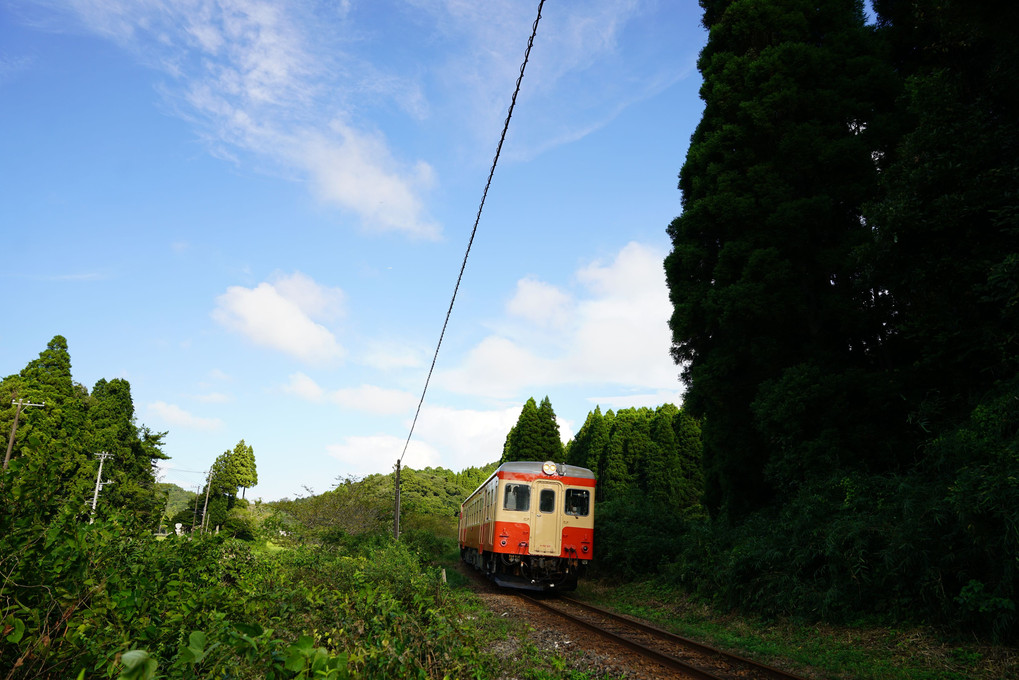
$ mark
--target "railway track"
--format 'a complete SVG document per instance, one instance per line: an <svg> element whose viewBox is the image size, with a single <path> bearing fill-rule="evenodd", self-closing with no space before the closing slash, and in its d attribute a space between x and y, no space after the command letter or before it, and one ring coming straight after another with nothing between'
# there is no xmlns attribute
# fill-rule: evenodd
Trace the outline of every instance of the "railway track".
<svg viewBox="0 0 1019 680"><path fill-rule="evenodd" d="M519 593L519 597L530 603L611 640L675 672L681 677L705 680L805 680L799 676L740 657L676 635L663 630L563 596L553 599L542 599Z"/></svg>

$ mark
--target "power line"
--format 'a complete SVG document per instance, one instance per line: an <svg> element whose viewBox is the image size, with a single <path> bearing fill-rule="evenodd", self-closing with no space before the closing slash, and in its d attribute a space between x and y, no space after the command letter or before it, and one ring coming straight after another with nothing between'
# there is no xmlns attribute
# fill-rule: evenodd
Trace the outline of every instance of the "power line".
<svg viewBox="0 0 1019 680"><path fill-rule="evenodd" d="M536 17L533 23L532 28L502 131L487 179L460 270L424 386L405 444L395 467L395 492L394 537L399 539L400 501L400 468L413 434L435 366L439 352L466 266L468 257L477 231L484 205L502 149L519 92L522 80L540 21L544 0L539 0Z"/></svg>
<svg viewBox="0 0 1019 680"><path fill-rule="evenodd" d="M405 455L421 410L441 345L451 314L456 297L465 269L468 257L476 234L483 208L494 174L497 163L504 143L523 77L536 34L541 15L544 0L539 0L537 15L532 26L532 31L525 52L500 138L485 186L467 247L438 342L425 383L405 445L398 461L398 465Z"/></svg>
<svg viewBox="0 0 1019 680"><path fill-rule="evenodd" d="M171 470L171 471L201 474L205 474L209 471L205 470L200 471L194 470L189 470L178 468L171 467L167 466L158 466L160 471Z"/></svg>

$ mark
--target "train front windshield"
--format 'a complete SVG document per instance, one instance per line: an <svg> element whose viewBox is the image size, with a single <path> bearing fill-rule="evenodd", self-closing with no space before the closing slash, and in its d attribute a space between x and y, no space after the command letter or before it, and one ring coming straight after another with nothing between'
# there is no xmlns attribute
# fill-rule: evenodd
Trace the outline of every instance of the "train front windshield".
<svg viewBox="0 0 1019 680"><path fill-rule="evenodd" d="M590 492L586 490L576 489L567 489L565 496L565 510L566 514L577 516L587 516L590 511Z"/></svg>

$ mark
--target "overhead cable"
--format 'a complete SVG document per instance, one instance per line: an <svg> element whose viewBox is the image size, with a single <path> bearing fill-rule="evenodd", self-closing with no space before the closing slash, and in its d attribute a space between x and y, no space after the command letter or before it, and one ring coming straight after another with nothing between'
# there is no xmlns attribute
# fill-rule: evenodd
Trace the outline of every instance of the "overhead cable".
<svg viewBox="0 0 1019 680"><path fill-rule="evenodd" d="M544 0L539 0L537 15L532 26L532 31L525 52L502 131L483 192L477 214L445 319L417 409L405 445L398 461L401 462L406 453L423 404L441 345L451 314L456 297L465 269L470 250L477 231L487 194L490 187L506 136L531 50L533 45L541 15Z"/></svg>

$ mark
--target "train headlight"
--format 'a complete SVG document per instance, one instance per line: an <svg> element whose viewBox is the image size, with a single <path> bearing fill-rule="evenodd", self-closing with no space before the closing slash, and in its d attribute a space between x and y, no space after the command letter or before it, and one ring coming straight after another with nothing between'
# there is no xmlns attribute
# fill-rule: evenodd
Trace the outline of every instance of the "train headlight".
<svg viewBox="0 0 1019 680"><path fill-rule="evenodd" d="M556 465L553 461L543 462L542 468L542 472L547 475L552 475L556 473Z"/></svg>

